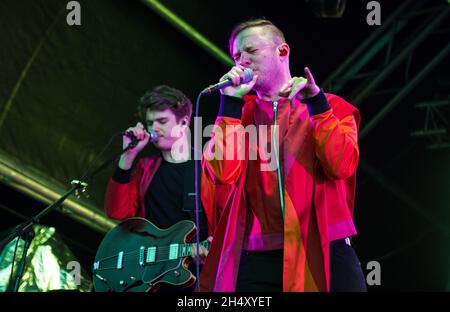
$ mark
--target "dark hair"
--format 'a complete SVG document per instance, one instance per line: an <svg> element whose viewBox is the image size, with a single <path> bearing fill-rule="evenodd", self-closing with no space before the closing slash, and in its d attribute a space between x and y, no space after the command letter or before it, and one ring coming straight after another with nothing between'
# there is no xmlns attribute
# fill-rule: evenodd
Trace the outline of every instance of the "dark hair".
<svg viewBox="0 0 450 312"><path fill-rule="evenodd" d="M177 122L182 118L186 116L190 119L192 112L192 103L186 95L180 91L174 88L170 87L166 85L160 85L151 90L147 92L138 100L137 107L138 112L137 113L139 118L145 120L147 111L150 110L163 111L161 110L170 109L174 113Z"/></svg>
<svg viewBox="0 0 450 312"><path fill-rule="evenodd" d="M259 19L252 19L242 22L238 24L233 28L229 38L229 50L231 55L233 54L232 47L233 49L233 44L236 37L239 33L246 29L254 27L261 27L266 26L270 27L271 30L273 34L280 38L282 42L285 42L285 37L282 31L270 21L266 19L262 18L257 18Z"/></svg>

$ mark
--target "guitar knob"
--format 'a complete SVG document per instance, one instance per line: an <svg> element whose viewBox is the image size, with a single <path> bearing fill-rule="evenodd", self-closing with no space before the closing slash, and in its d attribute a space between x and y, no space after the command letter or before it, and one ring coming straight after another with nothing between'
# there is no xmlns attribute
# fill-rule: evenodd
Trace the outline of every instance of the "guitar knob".
<svg viewBox="0 0 450 312"><path fill-rule="evenodd" d="M180 272L179 273L176 269L174 272L175 276L177 276L177 277L181 275Z"/></svg>
<svg viewBox="0 0 450 312"><path fill-rule="evenodd" d="M127 286L127 283L124 281L122 280L118 283L123 287Z"/></svg>

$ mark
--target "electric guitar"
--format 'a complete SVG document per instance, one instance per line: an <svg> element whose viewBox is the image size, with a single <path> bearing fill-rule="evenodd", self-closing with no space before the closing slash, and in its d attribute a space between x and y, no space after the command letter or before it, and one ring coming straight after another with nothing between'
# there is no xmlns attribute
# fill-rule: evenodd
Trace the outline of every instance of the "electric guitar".
<svg viewBox="0 0 450 312"><path fill-rule="evenodd" d="M186 220L181 221L167 229L160 229L146 219L140 218L131 218L122 222L108 232L102 241L96 254L93 266L93 284L97 292L138 292L155 291L164 284L180 287L188 287L195 283L196 277L187 269L191 256L191 248L196 248L195 244L186 243L196 234L196 226L192 221ZM210 244L206 239L201 245L209 250Z"/></svg>

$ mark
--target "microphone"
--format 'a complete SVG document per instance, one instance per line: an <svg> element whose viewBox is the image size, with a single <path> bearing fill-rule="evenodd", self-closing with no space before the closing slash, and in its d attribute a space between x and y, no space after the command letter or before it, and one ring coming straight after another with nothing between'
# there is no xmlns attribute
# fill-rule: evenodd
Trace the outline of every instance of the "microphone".
<svg viewBox="0 0 450 312"><path fill-rule="evenodd" d="M129 137L132 140L131 145L132 143L135 147L136 146L139 140L136 138L132 131L127 131L122 133L122 135ZM158 137L158 133L152 130L147 131L150 135L149 142L153 143L157 141Z"/></svg>
<svg viewBox="0 0 450 312"><path fill-rule="evenodd" d="M213 92L229 86L233 85L232 81L229 77L227 79L216 84L210 86L205 89L201 92L202 95L206 94L210 94ZM249 68L245 68L244 70L244 74L243 78L241 78L240 84L246 83L250 82L253 78L253 71Z"/></svg>

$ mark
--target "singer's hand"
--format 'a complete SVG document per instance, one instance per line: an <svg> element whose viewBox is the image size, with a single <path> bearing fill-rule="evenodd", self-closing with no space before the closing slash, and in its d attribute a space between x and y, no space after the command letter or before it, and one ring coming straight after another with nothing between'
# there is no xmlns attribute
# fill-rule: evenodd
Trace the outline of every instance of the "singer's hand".
<svg viewBox="0 0 450 312"><path fill-rule="evenodd" d="M305 69L306 79L303 77L294 77L282 85L279 91L279 95L286 97L290 100L295 97L299 100L310 98L316 96L320 92L320 88L316 84L310 70L306 67Z"/></svg>
<svg viewBox="0 0 450 312"><path fill-rule="evenodd" d="M139 141L137 145L133 148L129 150L120 157L119 163L119 167L122 169L127 170L131 168L134 160L139 152L141 152L148 143L150 138L150 134L146 131L142 123L138 122L135 127L131 127L126 130L126 132L131 131L134 135ZM124 135L123 138L123 150L131 143L132 139Z"/></svg>
<svg viewBox="0 0 450 312"><path fill-rule="evenodd" d="M229 78L233 81L233 86L227 87L220 90L222 94L241 98L251 90L255 84L257 80L257 75L255 74L253 78L250 82L241 84L241 80L244 76L244 69L246 68L240 65L236 66L232 67L232 69L221 78L220 81L223 81Z"/></svg>
<svg viewBox="0 0 450 312"><path fill-rule="evenodd" d="M144 148L148 143L150 138L150 134L146 131L142 123L138 122L135 127L131 127L126 130L126 132L131 131L134 135L139 141L137 145L133 148L128 151L131 154L137 154L144 149ZM131 143L132 139L127 136L123 135L123 148L125 148Z"/></svg>

